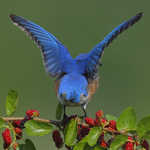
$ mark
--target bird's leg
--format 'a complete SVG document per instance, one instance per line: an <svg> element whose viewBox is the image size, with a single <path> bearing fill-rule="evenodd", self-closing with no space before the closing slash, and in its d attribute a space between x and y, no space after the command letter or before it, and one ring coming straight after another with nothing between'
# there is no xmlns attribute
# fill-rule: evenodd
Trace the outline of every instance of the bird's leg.
<svg viewBox="0 0 150 150"><path fill-rule="evenodd" d="M65 125L64 124L66 121L68 117L66 114L66 107L67 106L63 105L64 114L63 115L63 119L61 120L55 120L57 121L53 120L50 120L50 122L56 126L61 130L64 129L61 127Z"/></svg>
<svg viewBox="0 0 150 150"><path fill-rule="evenodd" d="M63 120L64 120L69 117L66 115L66 106L64 104L63 109L64 109Z"/></svg>
<svg viewBox="0 0 150 150"><path fill-rule="evenodd" d="M87 114L85 109L83 107L84 117L84 118L87 117Z"/></svg>
<svg viewBox="0 0 150 150"><path fill-rule="evenodd" d="M84 113L84 115L80 117L83 118L87 117L86 108L87 105L86 104L82 104L81 107Z"/></svg>

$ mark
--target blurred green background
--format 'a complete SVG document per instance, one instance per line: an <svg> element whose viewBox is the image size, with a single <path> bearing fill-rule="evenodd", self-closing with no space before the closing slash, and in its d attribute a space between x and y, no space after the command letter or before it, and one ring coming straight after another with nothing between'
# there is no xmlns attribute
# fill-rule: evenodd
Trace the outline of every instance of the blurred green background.
<svg viewBox="0 0 150 150"><path fill-rule="evenodd" d="M104 65L100 69L100 74L101 78L100 82L100 86L92 101L88 106L88 112L89 116L94 116L94 112L99 109L101 109L106 113L110 113L118 116L123 109L129 106L133 106L135 109L139 118L150 114L150 93L149 89L150 83L150 54L149 43L150 9L149 11L150 1L130 0L121 1L121 0L110 1L106 0L61 0L28 0L24 1L20 0L7 1L1 0L0 7L0 37L1 41L0 46L0 108L1 112L4 112L5 99L8 91L10 88L15 89L19 92L20 97L19 106L17 110L16 116L23 116L27 109L36 109L40 111L42 117L49 119L55 119L55 109L58 102L55 93L53 79L46 75L42 62L40 51L30 39L21 31L10 22L8 15L11 13L22 16L33 21L42 26L54 35L67 46L70 52L74 57L80 53L87 52L101 40L105 37L104 36L123 21L128 19L137 13L143 11L145 14L141 21L121 35L105 51L102 61ZM51 141L50 135L42 137L32 137L38 150L47 149L55 149L54 145ZM80 111L80 108L75 108L71 110L67 109L71 113Z"/></svg>

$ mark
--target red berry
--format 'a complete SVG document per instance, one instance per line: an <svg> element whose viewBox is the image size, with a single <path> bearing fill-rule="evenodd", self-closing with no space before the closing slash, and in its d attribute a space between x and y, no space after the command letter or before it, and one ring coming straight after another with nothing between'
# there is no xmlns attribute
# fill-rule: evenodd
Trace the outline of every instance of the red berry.
<svg viewBox="0 0 150 150"><path fill-rule="evenodd" d="M128 136L128 141L130 142L134 142L132 137L130 136Z"/></svg>
<svg viewBox="0 0 150 150"><path fill-rule="evenodd" d="M18 134L22 133L22 130L20 128L16 127L15 130L16 134Z"/></svg>
<svg viewBox="0 0 150 150"><path fill-rule="evenodd" d="M26 113L27 116L30 117L38 117L39 115L39 111L35 110L27 110Z"/></svg>
<svg viewBox="0 0 150 150"><path fill-rule="evenodd" d="M106 148L107 148L107 144L103 139L100 144L101 147Z"/></svg>
<svg viewBox="0 0 150 150"><path fill-rule="evenodd" d="M21 121L22 120L16 120L12 122L13 126L16 127L20 127Z"/></svg>
<svg viewBox="0 0 150 150"><path fill-rule="evenodd" d="M94 122L96 126L99 126L100 124L100 122L98 118L97 118L93 120L95 121Z"/></svg>
<svg viewBox="0 0 150 150"><path fill-rule="evenodd" d="M109 123L109 127L115 130L116 130L116 121L114 120L110 120Z"/></svg>
<svg viewBox="0 0 150 150"><path fill-rule="evenodd" d="M57 148L61 148L63 144L63 139L62 139L59 131L58 130L54 130L52 136L53 139Z"/></svg>
<svg viewBox="0 0 150 150"><path fill-rule="evenodd" d="M85 121L88 125L94 126L95 124L94 119L87 117L86 116Z"/></svg>
<svg viewBox="0 0 150 150"><path fill-rule="evenodd" d="M108 127L109 130L113 132L114 131L116 131L110 127Z"/></svg>
<svg viewBox="0 0 150 150"><path fill-rule="evenodd" d="M96 112L96 118L101 118L103 116L103 112L104 111L100 110Z"/></svg>
<svg viewBox="0 0 150 150"><path fill-rule="evenodd" d="M107 120L105 118L101 118L100 122L101 120L101 124L106 125L107 124Z"/></svg>
<svg viewBox="0 0 150 150"><path fill-rule="evenodd" d="M83 125L79 128L78 129L77 139L80 140L88 134L90 129L89 127Z"/></svg>
<svg viewBox="0 0 150 150"><path fill-rule="evenodd" d="M127 142L125 145L125 150L134 150L134 143L130 142Z"/></svg>
<svg viewBox="0 0 150 150"><path fill-rule="evenodd" d="M4 144L8 149L9 146L12 142L12 140L11 136L10 131L7 127L2 133L2 136L5 144Z"/></svg>
<svg viewBox="0 0 150 150"><path fill-rule="evenodd" d="M128 140L132 141L134 139L130 136L128 136Z"/></svg>
<svg viewBox="0 0 150 150"><path fill-rule="evenodd" d="M22 138L22 129L21 129L17 127L14 129L16 133L16 139L18 140Z"/></svg>

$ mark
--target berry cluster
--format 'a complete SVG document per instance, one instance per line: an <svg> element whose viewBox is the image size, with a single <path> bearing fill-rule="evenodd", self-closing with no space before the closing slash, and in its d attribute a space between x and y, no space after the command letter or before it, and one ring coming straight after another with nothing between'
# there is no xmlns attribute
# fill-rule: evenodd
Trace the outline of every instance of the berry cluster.
<svg viewBox="0 0 150 150"><path fill-rule="evenodd" d="M85 121L88 126L83 125L81 126L80 127L79 131L82 131L82 132L79 132L78 135L79 137L83 137L81 139L88 134L88 133L92 127L94 127L99 126L103 128L103 131L100 136L97 142L100 146L104 148L108 148L110 145L112 141L112 137L111 134L116 134L114 133L118 134L117 132L116 121L114 120L109 120L109 121L105 118L102 110L100 110L96 112L95 117L94 119L89 117L87 117L86 116ZM108 139L106 141L105 135L108 134L106 135L110 134ZM83 131L85 131L86 128L86 132L84 132Z"/></svg>
<svg viewBox="0 0 150 150"><path fill-rule="evenodd" d="M85 121L88 126L83 125L79 125L78 130L78 140L80 140L87 135L92 127L98 126L102 127L103 131L99 138L97 142L100 146L104 148L109 149L110 145L112 142L115 136L122 134L117 129L117 124L115 120L108 120L105 118L102 110L99 110L95 115L96 117L94 119L86 116ZM147 141L146 140L142 141L138 141L137 137L133 135L131 136L130 137L127 133L126 135L128 135L128 139L124 145L123 144L123 149L128 150L134 150L136 144L136 147L141 147L146 149L144 150L149 150L149 145Z"/></svg>
<svg viewBox="0 0 150 150"><path fill-rule="evenodd" d="M10 120L5 127L4 131L2 132L2 136L4 143L3 145L4 149L9 149L10 147L14 150L16 150L19 148L19 144L18 140L21 140L23 136L23 129L28 126L24 125L28 120L37 119L44 122L50 123L59 128L55 129L52 133L52 138L54 142L56 147L59 149L63 147L64 144L67 150L73 150L75 146L85 141L89 149L90 148L95 148L95 147L99 149L110 149L117 137L121 137L119 136L125 137L124 141L125 142L116 149L120 148L119 147L123 150L138 150L136 149L145 150L150 150L148 142L143 138L140 138L136 132L131 132L127 130L119 130L118 127L118 120L113 116L105 116L102 110L97 111L94 118L88 117L83 118L79 118L77 115L67 116L62 120L60 121L56 121L52 120L48 121L43 119L37 118L33 118L35 117L39 117L39 112L36 110L27 110L26 113L25 117L20 120L19 119L13 120L15 119ZM74 130L75 131L72 135L74 136L74 145L66 143L66 137L67 129L69 134ZM96 145L90 145L87 140L91 138L91 134L93 130L98 129L92 136L98 133L96 139L94 143ZM40 128L42 129L43 124Z"/></svg>
<svg viewBox="0 0 150 150"><path fill-rule="evenodd" d="M3 145L4 149L5 149L9 148L12 143L12 145L13 149L16 150L18 146L18 142L17 144L16 140L20 140L22 138L23 134L24 125L26 121L33 119L33 117L37 117L39 116L39 112L36 110L29 110L25 112L27 113L26 114L23 120L16 120L12 121L10 126L8 127L10 128L5 128L5 129L2 133L2 135L4 143ZM13 137L12 134L16 135L15 136L15 139L11 138Z"/></svg>
<svg viewBox="0 0 150 150"><path fill-rule="evenodd" d="M123 133L118 130L117 127L117 122L114 120L108 120L104 115L103 111L101 110L100 110L96 112L95 117L96 118L85 117L84 120L80 119L76 116L71 116L66 119L65 120L62 125L64 125L63 126L62 130L58 130L53 131L52 138L53 136L53 140L57 148L61 148L64 143L60 133L62 131L62 135L64 132L64 128L72 118L78 120L77 131L77 136L76 140L79 142L82 141L83 138L87 136L92 128L96 127L100 127L102 130L102 131L97 141L97 145L105 149L109 149L116 136L120 135L124 134L123 135L127 136L127 138L126 142L122 145L122 149L127 150L134 150L137 148L146 149L144 150L149 150L149 145L147 141L145 140L139 140L137 136L134 134L133 134L126 132ZM68 150L72 149L74 147L70 147L66 145L65 145Z"/></svg>
<svg viewBox="0 0 150 150"><path fill-rule="evenodd" d="M39 117L39 112L36 110L27 110L24 117L11 117L16 110L18 101L18 94L15 90L10 90L7 97L6 102L6 116L0 116L0 129L5 129L2 132L3 146L4 150L8 150L31 149L35 149L34 143L29 139L24 139L23 136L25 131L28 136L42 136L48 134L52 132L52 138L54 142L57 149L64 148L68 150L91 150L89 149L98 150L109 150L107 149L116 150L150 150L150 144L146 141L150 139L150 116L146 116L139 120L137 118L134 108L130 107L126 108L118 117L111 115L104 115L102 110L97 111L94 118L88 117L80 117L75 114L75 115L68 116L64 114L63 118L61 121L63 107L60 103L57 105L56 114L56 120L51 120L40 118L33 118L35 117ZM53 126L55 127L53 131Z"/></svg>

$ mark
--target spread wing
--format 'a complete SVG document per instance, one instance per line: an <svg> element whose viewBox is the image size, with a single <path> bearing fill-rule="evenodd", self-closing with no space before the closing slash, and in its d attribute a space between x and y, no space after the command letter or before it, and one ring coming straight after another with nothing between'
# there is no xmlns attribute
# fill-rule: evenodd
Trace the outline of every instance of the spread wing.
<svg viewBox="0 0 150 150"><path fill-rule="evenodd" d="M10 15L10 17L13 23L19 27L29 35L35 42L41 50L44 62L44 65L46 70L51 76L55 77L63 73L63 68L66 62L72 60L72 58L67 49L65 46L63 46L61 42L57 40L57 38L38 25L30 21L25 19L22 17L14 15Z"/></svg>
<svg viewBox="0 0 150 150"><path fill-rule="evenodd" d="M140 20L143 15L143 13L138 13L137 15L128 20L124 22L118 26L104 38L104 40L102 41L93 48L89 53L80 55L76 58L79 62L83 63L84 61L85 65L85 74L90 78L96 77L95 76L97 72L98 66L98 65L100 62L101 57L103 53L104 49L105 48L121 33L130 27L138 21Z"/></svg>

